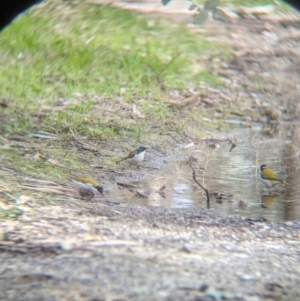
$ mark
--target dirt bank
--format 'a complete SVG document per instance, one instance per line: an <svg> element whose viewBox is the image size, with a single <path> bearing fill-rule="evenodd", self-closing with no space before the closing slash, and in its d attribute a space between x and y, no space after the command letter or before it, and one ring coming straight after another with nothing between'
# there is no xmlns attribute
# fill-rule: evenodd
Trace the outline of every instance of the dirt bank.
<svg viewBox="0 0 300 301"><path fill-rule="evenodd" d="M58 192L50 207L47 200L32 201L25 190L17 201L20 205L19 219L1 220L0 263L0 300L83 300L87 301L106 300L191 300L195 301L226 300L300 300L300 222L273 223L268 221L234 217L219 218L213 211L194 209L167 209L159 207L139 207L123 202L118 205L107 205L98 198L89 203L78 199L61 197ZM214 71L224 76L224 91L235 96L235 102L221 101L221 109L231 114L233 108L240 119L249 122L268 116L261 114L261 109L267 105L282 112L282 120L299 120L299 114L299 21L279 20L270 16L267 20L251 19L240 19L229 25L207 25L205 33L213 39L231 46L234 53L233 59L223 63L222 68ZM12 173L10 169L2 169L3 179ZM2 160L2 167L11 168L10 163ZM111 180L111 174L102 180ZM186 137L184 142L189 142L190 137ZM72 191L61 190L62 194ZM214 112L214 106L207 109Z"/></svg>

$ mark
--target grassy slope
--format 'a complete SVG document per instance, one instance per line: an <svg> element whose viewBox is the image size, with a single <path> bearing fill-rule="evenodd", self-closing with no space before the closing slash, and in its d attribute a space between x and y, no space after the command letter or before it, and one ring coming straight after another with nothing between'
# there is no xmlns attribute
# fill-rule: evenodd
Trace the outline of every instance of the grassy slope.
<svg viewBox="0 0 300 301"><path fill-rule="evenodd" d="M202 37L191 33L187 29L173 23L149 18L125 11L82 3L68 4L52 1L37 7L17 20L0 35L1 52L0 79L0 96L9 100L6 112L12 117L5 124L6 133L22 133L33 130L42 129L53 132L64 132L66 124L77 132L89 136L90 125L84 119L94 108L94 97L111 98L122 97L123 101L130 103L145 97L151 103L151 111L146 104L143 108L144 113L152 112L155 118L155 112L160 115L169 111L162 104L170 89L184 90L187 86L197 86L201 80L215 85L220 81L199 63L199 59L213 52L221 57L225 52ZM84 101L69 102L66 110L52 110L60 99L72 98L79 93L84 96ZM47 118L36 118L36 113L47 115ZM98 131L104 131L102 126Z"/></svg>

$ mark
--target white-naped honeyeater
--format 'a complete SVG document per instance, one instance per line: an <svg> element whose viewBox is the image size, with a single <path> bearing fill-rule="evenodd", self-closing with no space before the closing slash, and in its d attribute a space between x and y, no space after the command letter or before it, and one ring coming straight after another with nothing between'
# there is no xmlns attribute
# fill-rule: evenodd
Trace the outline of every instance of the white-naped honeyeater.
<svg viewBox="0 0 300 301"><path fill-rule="evenodd" d="M260 164L260 175L261 179L266 186L271 187L272 187L279 183L286 185L288 184L287 182L279 178L275 172L270 168L268 168L266 164L262 164L261 166Z"/></svg>
<svg viewBox="0 0 300 301"><path fill-rule="evenodd" d="M88 198L88 200L91 200L94 196L96 191L97 191L103 196L104 196L103 191L104 191L102 186L100 186L98 182L95 179L87 177L77 177L73 179L71 179L71 181L78 189L80 196L84 198Z"/></svg>
<svg viewBox="0 0 300 301"><path fill-rule="evenodd" d="M131 165L138 165L144 160L144 156L147 148L142 146L141 146L136 149L130 152L127 156L116 162L117 163L121 162L122 161L129 163Z"/></svg>

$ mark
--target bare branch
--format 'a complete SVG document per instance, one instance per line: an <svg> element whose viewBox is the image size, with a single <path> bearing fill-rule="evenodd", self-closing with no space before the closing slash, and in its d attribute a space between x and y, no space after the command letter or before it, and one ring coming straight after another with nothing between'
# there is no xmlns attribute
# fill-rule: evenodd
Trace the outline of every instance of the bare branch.
<svg viewBox="0 0 300 301"><path fill-rule="evenodd" d="M195 170L192 165L192 156L191 156L189 161L191 169L193 170L193 179L196 183L199 186L205 191L207 200L207 209L211 208L210 207L210 198L208 189L207 189L201 184L197 181L196 176Z"/></svg>

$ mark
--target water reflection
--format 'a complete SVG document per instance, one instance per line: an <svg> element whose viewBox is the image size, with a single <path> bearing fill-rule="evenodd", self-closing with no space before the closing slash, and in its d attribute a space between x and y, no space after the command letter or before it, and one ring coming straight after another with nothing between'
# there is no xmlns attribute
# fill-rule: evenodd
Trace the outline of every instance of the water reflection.
<svg viewBox="0 0 300 301"><path fill-rule="evenodd" d="M279 131L277 126L273 136L265 136L265 128L257 127L239 129L234 132L234 136L237 141L237 147L230 152L231 144L227 142L219 143L220 147L211 149L208 144L199 143L196 147L179 150L186 160L169 162L168 167L144 181L136 183L140 191L148 192L148 197L142 199L132 198L128 199L141 204L155 206L165 206L173 208L206 208L206 202L205 193L195 183L192 178L192 173L188 159L191 155L196 160L194 164L197 180L211 191L211 208L219 215L235 214L255 218L265 218L271 220L300 220L299 153L299 125L282 125ZM271 190L266 189L259 177L259 166L264 163L268 165L290 184L286 186L281 185ZM156 192L165 185L165 198Z"/></svg>

